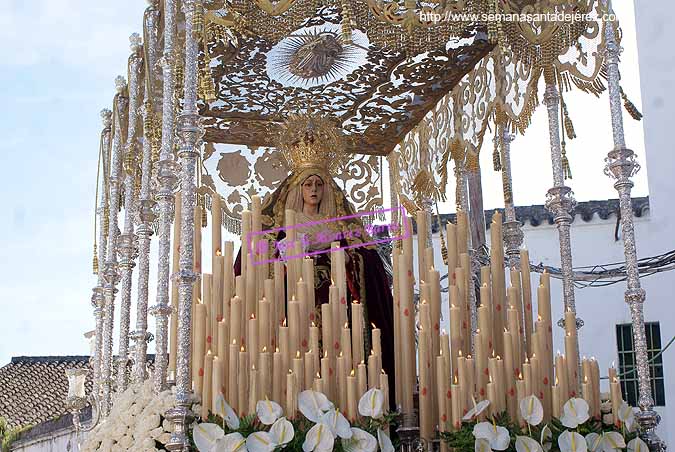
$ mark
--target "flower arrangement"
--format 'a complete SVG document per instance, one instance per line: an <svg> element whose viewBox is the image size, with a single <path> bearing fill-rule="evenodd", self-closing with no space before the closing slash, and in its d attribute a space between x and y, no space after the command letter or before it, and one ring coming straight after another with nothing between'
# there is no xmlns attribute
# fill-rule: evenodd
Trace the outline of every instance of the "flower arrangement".
<svg viewBox="0 0 675 452"><path fill-rule="evenodd" d="M163 416L166 411L174 406L175 396L173 390L167 390L155 395L153 388L152 379L147 379L145 382L131 385L122 393L115 398L112 408L108 417L87 434L80 450L85 452L121 450L152 452L165 450L164 445L169 441L171 434L171 425Z"/></svg>
<svg viewBox="0 0 675 452"><path fill-rule="evenodd" d="M394 452L394 446L387 432L396 414L384 412L384 394L380 389L372 388L361 397L358 404L358 411L361 417L351 423L345 417L323 393L307 389L297 396L299 414L292 420L283 416L283 409L278 403L266 399L257 402L255 414L240 418L221 396L217 398L214 413L209 416L208 422L195 424L191 434L198 452L270 452L274 450L313 452L343 451L348 452L374 452L379 449L383 452Z"/></svg>
<svg viewBox="0 0 675 452"><path fill-rule="evenodd" d="M517 452L612 452L626 449L630 452L648 452L648 447L637 435L635 430L636 424L633 409L624 401L618 411L618 422L608 424L591 418L589 414L589 404L582 398L572 398L565 403L560 418L543 423L544 410L538 397L531 395L520 400L519 411L523 421L520 425L512 420L504 413L493 416L488 420L477 421L486 417L484 413L490 401L483 401L477 404L464 416L461 428L456 431L441 433L442 438L448 445L457 451L486 452L498 451Z"/></svg>

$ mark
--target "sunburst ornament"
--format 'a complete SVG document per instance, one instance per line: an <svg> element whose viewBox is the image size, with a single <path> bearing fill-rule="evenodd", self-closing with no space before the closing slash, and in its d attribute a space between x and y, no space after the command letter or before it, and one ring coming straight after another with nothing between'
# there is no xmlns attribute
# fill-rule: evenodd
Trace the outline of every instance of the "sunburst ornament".
<svg viewBox="0 0 675 452"><path fill-rule="evenodd" d="M287 86L310 87L330 83L346 76L366 62L369 42L367 36L359 30L353 30L351 42L347 43L341 39L342 32L339 25L327 23L321 25L298 30L282 40L273 47L267 55L267 72L272 79Z"/></svg>

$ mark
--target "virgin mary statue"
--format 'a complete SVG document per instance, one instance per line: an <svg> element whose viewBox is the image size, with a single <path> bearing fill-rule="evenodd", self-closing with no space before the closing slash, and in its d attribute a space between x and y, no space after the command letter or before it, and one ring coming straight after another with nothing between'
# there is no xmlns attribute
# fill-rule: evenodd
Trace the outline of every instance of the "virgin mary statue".
<svg viewBox="0 0 675 452"><path fill-rule="evenodd" d="M277 148L283 153L291 172L275 191L267 195L262 202L262 230L268 230L285 227L286 210L294 210L296 219L294 230L302 242L305 250L315 261L315 293L316 313L320 314L320 304L328 302L331 279L331 243L337 236L345 250L345 270L347 285L347 301L358 301L364 305L365 344L370 344L371 324L381 330L382 364L390 379L390 401L394 402L394 340L393 303L391 287L382 259L374 245L368 245L372 240L345 194L338 186L333 178L340 169L344 160L343 145L344 137L330 119L305 114L292 116L286 121L278 138ZM272 239L278 244L284 244L285 232L282 228ZM270 252L284 255L283 246L277 246L275 251L271 247ZM235 268L235 273L239 274L239 256Z"/></svg>

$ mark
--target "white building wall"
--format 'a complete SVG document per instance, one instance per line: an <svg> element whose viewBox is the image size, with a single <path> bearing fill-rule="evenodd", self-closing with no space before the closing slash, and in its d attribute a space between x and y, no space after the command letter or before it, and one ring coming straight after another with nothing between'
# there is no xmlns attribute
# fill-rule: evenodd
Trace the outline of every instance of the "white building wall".
<svg viewBox="0 0 675 452"><path fill-rule="evenodd" d="M77 436L73 428L53 432L50 436L25 442L19 441L11 445L11 452L77 452L80 450Z"/></svg>

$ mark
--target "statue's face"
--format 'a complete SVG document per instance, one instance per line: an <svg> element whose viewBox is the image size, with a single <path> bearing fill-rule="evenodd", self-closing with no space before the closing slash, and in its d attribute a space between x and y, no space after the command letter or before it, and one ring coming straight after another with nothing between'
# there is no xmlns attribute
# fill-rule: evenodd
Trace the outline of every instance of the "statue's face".
<svg viewBox="0 0 675 452"><path fill-rule="evenodd" d="M323 196L324 184L323 180L317 175L312 175L305 180L302 184L302 188L303 198L304 203L313 206L318 206L321 201Z"/></svg>

